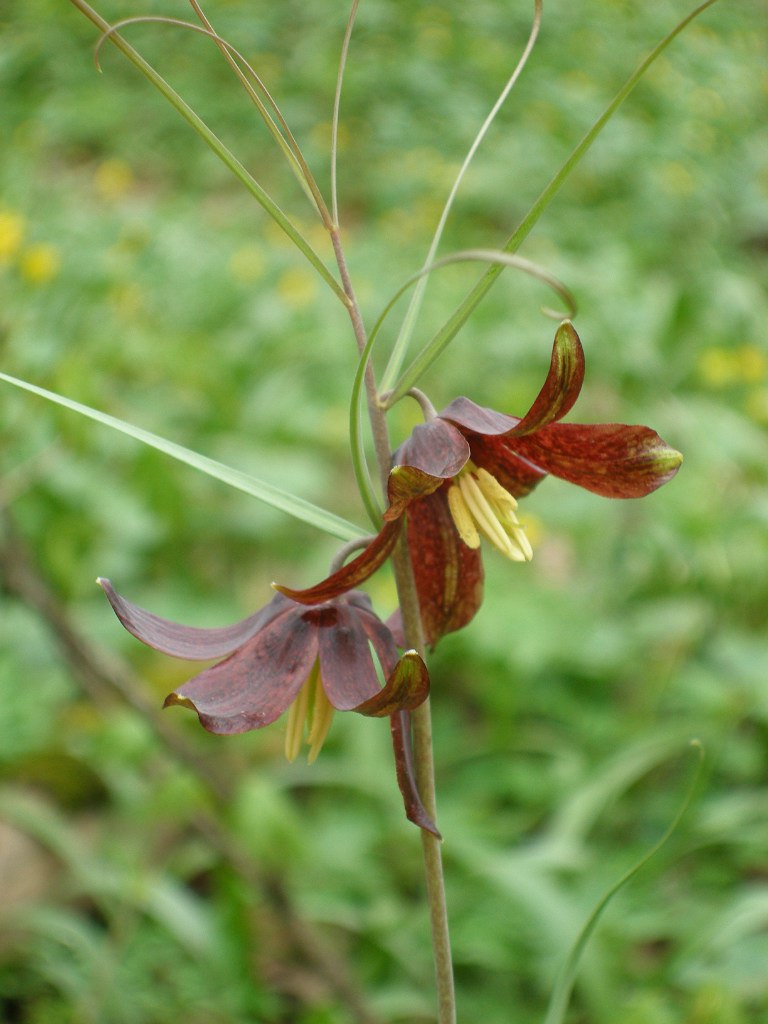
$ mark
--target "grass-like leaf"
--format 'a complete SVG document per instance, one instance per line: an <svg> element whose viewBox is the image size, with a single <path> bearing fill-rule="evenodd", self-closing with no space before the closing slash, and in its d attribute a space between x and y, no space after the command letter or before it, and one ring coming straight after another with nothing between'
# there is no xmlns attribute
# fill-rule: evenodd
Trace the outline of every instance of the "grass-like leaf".
<svg viewBox="0 0 768 1024"><path fill-rule="evenodd" d="M602 114L589 129L539 196L503 247L506 253L515 253L562 186L617 110L655 61L688 24L718 0L706 0L677 24L650 52L626 81ZM409 391L454 338L504 269L501 264L489 268L462 302L402 374L391 393L391 402L395 402Z"/></svg>
<svg viewBox="0 0 768 1024"><path fill-rule="evenodd" d="M672 821L660 839L615 883L607 890L595 906L579 933L557 978L543 1024L562 1024L583 953L604 911L617 893L649 862L666 843L675 831L682 818L687 811L699 787L702 777L705 763L703 749L699 741L694 740L691 744L699 759L693 778Z"/></svg>
<svg viewBox="0 0 768 1024"><path fill-rule="evenodd" d="M231 171L298 248L341 301L346 305L348 300L341 287L316 251L266 191L253 177L239 160L198 115L154 68L106 21L84 0L70 0L140 71L190 125L220 159Z"/></svg>
<svg viewBox="0 0 768 1024"><path fill-rule="evenodd" d="M135 439L167 455L256 498L300 520L342 540L352 540L366 536L366 531L322 508L279 488L134 425L45 389L0 372L0 380L37 395Z"/></svg>
<svg viewBox="0 0 768 1024"><path fill-rule="evenodd" d="M534 0L534 11L532 24L528 39L521 55L510 77L477 134L466 155L445 203L424 264L424 268L431 266L434 262L447 220L459 189L474 156L526 65L538 37L542 14L542 0ZM382 392L391 389L398 378L417 320L429 278L422 275L417 284L407 310L382 380L381 386Z"/></svg>

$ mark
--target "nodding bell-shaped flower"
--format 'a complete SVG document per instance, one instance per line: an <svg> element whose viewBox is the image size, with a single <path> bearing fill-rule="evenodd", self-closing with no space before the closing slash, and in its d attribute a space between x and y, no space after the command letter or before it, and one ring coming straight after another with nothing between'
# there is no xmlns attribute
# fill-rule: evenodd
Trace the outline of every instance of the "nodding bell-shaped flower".
<svg viewBox="0 0 768 1024"><path fill-rule="evenodd" d="M429 694L429 678L425 664L416 651L408 651L400 657L390 631L373 612L368 595L354 590L309 608L277 593L263 609L232 626L208 629L185 626L158 617L121 597L106 578L98 580L122 626L145 644L168 655L187 660L218 660L167 697L164 706L179 705L195 710L204 729L227 736L267 726L288 710L285 753L293 761L306 741L310 764L318 756L336 711L354 711L365 716L390 717L398 778L408 817L422 827L436 832L417 795L409 746L407 712L421 704ZM382 686L372 655L374 651L386 682Z"/></svg>
<svg viewBox="0 0 768 1024"><path fill-rule="evenodd" d="M181 705L196 711L202 725L210 732L228 735L265 727L289 710L285 754L293 761L301 747L306 723L310 762L315 759L327 734L335 709L379 717L418 706L428 696L429 680L422 659L412 650L400 658L390 632L374 613L367 595L356 590L309 608L277 593L263 609L233 626L211 629L184 626L160 618L117 595L109 580L101 579L100 584L123 626L146 645L174 657L192 660L222 659L167 696L165 705ZM371 652L375 652L387 681L381 686Z"/></svg>
<svg viewBox="0 0 768 1024"><path fill-rule="evenodd" d="M560 422L576 402L584 380L584 354L579 338L570 321L564 321L556 331L549 370L543 386L528 412L521 419L480 406L461 396L417 427L395 453L388 485L389 504L383 529L364 552L318 587L303 591L280 589L295 600L310 603L328 598L340 586L358 584L382 563L396 541L393 529L404 515L425 638L432 646L444 635L469 623L482 601L483 570L479 547L481 534L512 561L530 561L533 552L517 515L517 505L548 473L607 498L637 498L647 495L675 476L683 456L668 446L656 432L645 426L617 424L576 424ZM389 624L398 642L403 641L397 612Z"/></svg>

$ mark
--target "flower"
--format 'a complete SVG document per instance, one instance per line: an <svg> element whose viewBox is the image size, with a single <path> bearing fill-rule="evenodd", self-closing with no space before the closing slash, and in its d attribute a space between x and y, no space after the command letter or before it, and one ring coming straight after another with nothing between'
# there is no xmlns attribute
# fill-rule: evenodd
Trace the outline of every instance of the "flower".
<svg viewBox="0 0 768 1024"><path fill-rule="evenodd" d="M170 656L191 660L223 659L194 677L167 697L163 706L180 705L194 710L205 730L225 736L265 727L288 710L285 749L289 761L296 757L306 736L309 764L315 760L327 735L335 711L354 711L367 716L390 717L398 778L408 817L422 827L437 832L418 798L410 752L407 713L428 697L429 681L426 665L415 650L399 657L393 636L372 610L369 596L354 590L309 608L278 593L262 610L231 626L209 629L181 625L158 617L121 597L106 578L98 580L122 626L145 644ZM379 681L371 650L376 654L386 680L383 687Z"/></svg>
<svg viewBox="0 0 768 1024"><path fill-rule="evenodd" d="M499 413L461 396L419 426L394 454L388 487L389 506L384 526L367 550L318 587L303 591L279 589L295 600L308 603L333 596L338 586L357 585L383 561L382 553L393 546L392 530L407 512L407 534L426 642L432 646L444 635L468 624L482 601L483 572L479 549L481 533L513 561L528 561L533 553L516 514L517 499L527 494L549 473L607 498L633 498L645 496L673 477L683 458L648 427L618 424L566 424L558 422L570 411L580 392L584 377L584 354L578 335L569 321L563 322L556 332L549 371L543 386L528 412L521 418ZM389 622L397 639L402 639L397 615Z"/></svg>
<svg viewBox="0 0 768 1024"><path fill-rule="evenodd" d="M19 270L24 280L33 285L43 285L49 283L59 272L61 265L61 258L58 250L55 246L43 243L30 246L21 252L19 259Z"/></svg>

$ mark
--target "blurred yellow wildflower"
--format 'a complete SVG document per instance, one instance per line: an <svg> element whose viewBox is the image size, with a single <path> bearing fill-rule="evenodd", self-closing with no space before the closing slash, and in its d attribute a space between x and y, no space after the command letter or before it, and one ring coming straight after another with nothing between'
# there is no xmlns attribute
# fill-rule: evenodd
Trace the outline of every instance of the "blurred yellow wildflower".
<svg viewBox="0 0 768 1024"><path fill-rule="evenodd" d="M768 370L768 357L764 351L752 344L746 344L735 348L711 347L701 353L698 363L699 377L708 385L715 388L741 384L755 384L764 379Z"/></svg>
<svg viewBox="0 0 768 1024"><path fill-rule="evenodd" d="M277 283L278 293L285 304L290 307L296 309L304 308L315 299L317 292L317 286L315 278L311 273L301 268L289 269L282 274Z"/></svg>
<svg viewBox="0 0 768 1024"><path fill-rule="evenodd" d="M54 279L60 270L61 262L59 251L55 246L45 243L40 243L27 247L20 255L18 264L21 277L29 283L35 285L45 284Z"/></svg>
<svg viewBox="0 0 768 1024"><path fill-rule="evenodd" d="M239 248L233 252L229 260L229 270L233 278L241 283L251 283L257 281L263 276L265 268L265 259L261 247L251 244Z"/></svg>
<svg viewBox="0 0 768 1024"><path fill-rule="evenodd" d="M8 264L16 254L23 240L25 229L25 220L21 215L8 210L0 210L0 266Z"/></svg>
<svg viewBox="0 0 768 1024"><path fill-rule="evenodd" d="M134 172L127 162L117 158L106 160L99 164L94 173L94 181L96 189L102 199L109 200L117 200L123 197L133 187L135 180Z"/></svg>

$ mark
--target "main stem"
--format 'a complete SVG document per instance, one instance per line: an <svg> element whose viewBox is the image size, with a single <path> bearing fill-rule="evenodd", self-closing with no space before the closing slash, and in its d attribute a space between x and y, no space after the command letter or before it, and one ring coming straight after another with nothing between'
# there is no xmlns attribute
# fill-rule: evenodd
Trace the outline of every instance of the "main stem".
<svg viewBox="0 0 768 1024"><path fill-rule="evenodd" d="M421 836L434 956L438 1005L438 1024L456 1024L455 996L444 879L440 839L422 828ZM406 644L424 656L425 650L417 593L407 545L403 537L393 551L392 560ZM428 699L412 713L412 731L417 783L421 799L432 820L436 821L436 798L430 703ZM373 368L370 361L365 370L365 384L367 404L380 480L385 495L392 454L386 415L379 401ZM330 233L358 349L362 353L367 341L365 328L349 274L338 228L334 225Z"/></svg>

